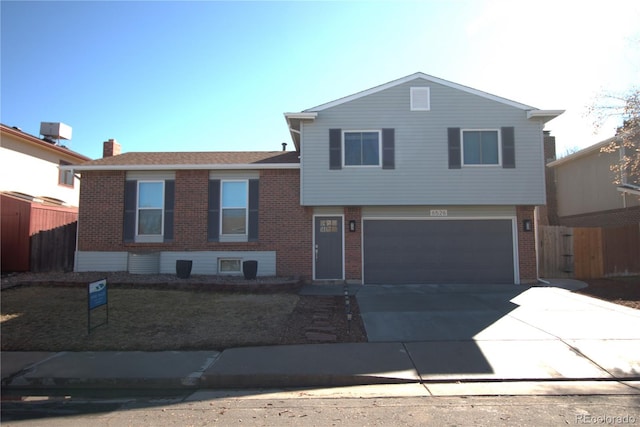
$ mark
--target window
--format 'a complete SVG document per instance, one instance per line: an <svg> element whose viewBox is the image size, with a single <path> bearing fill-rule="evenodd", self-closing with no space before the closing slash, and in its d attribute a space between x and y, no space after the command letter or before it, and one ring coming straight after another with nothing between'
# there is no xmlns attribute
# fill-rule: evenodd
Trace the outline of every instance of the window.
<svg viewBox="0 0 640 427"><path fill-rule="evenodd" d="M247 233L247 218L248 196L248 181L222 181L221 202L221 235L240 235L245 236Z"/></svg>
<svg viewBox="0 0 640 427"><path fill-rule="evenodd" d="M74 186L74 176L72 171L70 170L64 170L60 169L59 172L59 185L62 185L72 187ZM61 160L59 163L59 166L67 166L72 164L68 162L67 162Z"/></svg>
<svg viewBox="0 0 640 427"><path fill-rule="evenodd" d="M463 165L467 166L486 165L500 165L500 142L497 130L462 130L462 151Z"/></svg>
<svg viewBox="0 0 640 427"><path fill-rule="evenodd" d="M163 233L164 181L138 181L138 188L137 215L137 235L142 236L161 236Z"/></svg>
<svg viewBox="0 0 640 427"><path fill-rule="evenodd" d="M241 259L231 258L218 258L218 272L221 274L238 274L242 272L241 268L242 264Z"/></svg>
<svg viewBox="0 0 640 427"><path fill-rule="evenodd" d="M343 133L344 151L344 166L380 166L380 153L381 149L380 144L380 131L352 131Z"/></svg>
<svg viewBox="0 0 640 427"><path fill-rule="evenodd" d="M411 111L430 111L430 87L410 87L410 103Z"/></svg>

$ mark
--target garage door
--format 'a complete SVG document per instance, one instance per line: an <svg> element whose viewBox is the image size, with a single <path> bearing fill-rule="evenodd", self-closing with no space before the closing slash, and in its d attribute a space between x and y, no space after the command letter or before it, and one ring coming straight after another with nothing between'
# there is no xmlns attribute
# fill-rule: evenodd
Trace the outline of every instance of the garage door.
<svg viewBox="0 0 640 427"><path fill-rule="evenodd" d="M364 269L364 280L366 284L456 283L514 283L514 250L512 220L365 220L363 225Z"/></svg>

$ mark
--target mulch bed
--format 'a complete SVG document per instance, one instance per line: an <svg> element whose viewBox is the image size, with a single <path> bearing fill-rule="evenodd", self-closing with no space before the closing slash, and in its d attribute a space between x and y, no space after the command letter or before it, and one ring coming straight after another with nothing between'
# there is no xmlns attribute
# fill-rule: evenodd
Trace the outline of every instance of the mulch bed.
<svg viewBox="0 0 640 427"><path fill-rule="evenodd" d="M640 309L640 276L594 279L590 279L586 280L589 286L585 288L575 291L575 292L604 300L636 309Z"/></svg>
<svg viewBox="0 0 640 427"><path fill-rule="evenodd" d="M355 297L350 297L347 305L344 296L301 296L287 323L287 327L283 334L281 344L332 343L348 343L367 342L367 338L357 302ZM351 321L348 316L349 311L351 315Z"/></svg>

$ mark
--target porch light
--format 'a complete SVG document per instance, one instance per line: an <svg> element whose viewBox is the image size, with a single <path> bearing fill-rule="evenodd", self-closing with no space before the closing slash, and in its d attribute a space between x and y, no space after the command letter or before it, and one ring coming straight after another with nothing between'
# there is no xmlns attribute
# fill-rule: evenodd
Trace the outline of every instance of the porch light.
<svg viewBox="0 0 640 427"><path fill-rule="evenodd" d="M356 221L354 220L350 220L349 223L349 231L351 232L355 232L356 230Z"/></svg>
<svg viewBox="0 0 640 427"><path fill-rule="evenodd" d="M532 231L532 223L530 219L526 219L524 220L523 221L523 231L528 232Z"/></svg>

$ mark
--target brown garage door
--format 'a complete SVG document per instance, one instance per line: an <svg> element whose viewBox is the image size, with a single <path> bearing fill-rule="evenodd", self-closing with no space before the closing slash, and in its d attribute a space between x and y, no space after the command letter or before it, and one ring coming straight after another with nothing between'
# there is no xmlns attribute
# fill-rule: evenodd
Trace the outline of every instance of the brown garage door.
<svg viewBox="0 0 640 427"><path fill-rule="evenodd" d="M364 263L364 283L369 284L402 284L425 283L431 284L468 283L514 283L514 250L512 220L493 219L491 220L365 220L363 225Z"/></svg>

